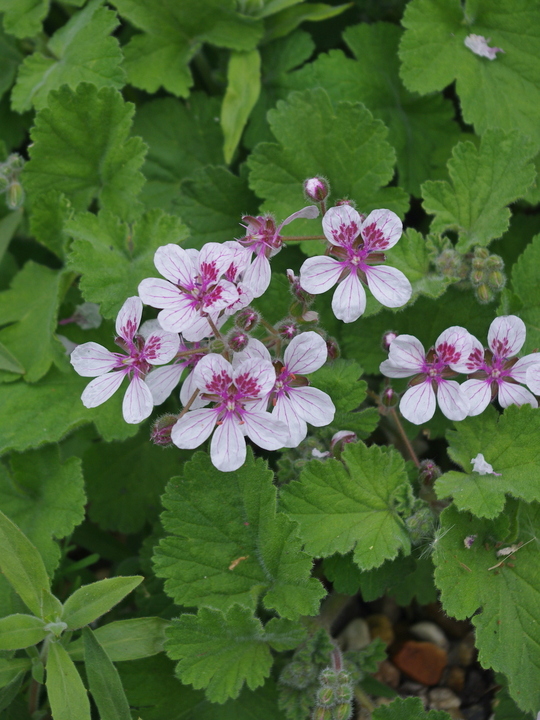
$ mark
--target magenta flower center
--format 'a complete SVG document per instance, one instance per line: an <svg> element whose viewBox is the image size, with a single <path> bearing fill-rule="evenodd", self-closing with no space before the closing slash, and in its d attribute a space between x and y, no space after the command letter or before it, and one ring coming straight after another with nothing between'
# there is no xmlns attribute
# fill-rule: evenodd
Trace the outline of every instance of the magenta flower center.
<svg viewBox="0 0 540 720"><path fill-rule="evenodd" d="M246 373L237 377L235 382L225 370L213 375L212 380L207 384L204 395L216 403L215 410L218 416L217 422L221 423L223 419L236 416L242 424L245 411L245 403L259 398L261 391L261 386L254 377Z"/></svg>

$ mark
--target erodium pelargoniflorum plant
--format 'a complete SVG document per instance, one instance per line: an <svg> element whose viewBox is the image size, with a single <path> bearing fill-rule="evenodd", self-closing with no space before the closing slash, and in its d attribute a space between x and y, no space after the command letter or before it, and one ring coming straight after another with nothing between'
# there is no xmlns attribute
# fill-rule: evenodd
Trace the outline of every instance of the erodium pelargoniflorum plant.
<svg viewBox="0 0 540 720"><path fill-rule="evenodd" d="M540 710L540 305L540 13L537 0L358 0L345 4L286 0L0 0L0 716L9 720L175 720L537 720ZM434 653L419 672L413 654Z"/></svg>

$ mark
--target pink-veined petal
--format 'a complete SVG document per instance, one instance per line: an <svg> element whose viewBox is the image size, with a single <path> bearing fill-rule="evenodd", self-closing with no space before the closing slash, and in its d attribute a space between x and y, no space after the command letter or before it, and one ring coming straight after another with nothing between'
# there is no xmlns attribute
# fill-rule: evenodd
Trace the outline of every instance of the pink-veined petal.
<svg viewBox="0 0 540 720"><path fill-rule="evenodd" d="M334 286L338 281L343 270L343 264L336 259L325 256L316 256L307 259L300 268L300 286L307 292L314 294L319 294L325 292Z"/></svg>
<svg viewBox="0 0 540 720"><path fill-rule="evenodd" d="M260 340L251 337L248 344L244 350L233 355L232 364L234 368L238 367L243 361L250 359L258 359L267 362L271 362L272 358L268 350Z"/></svg>
<svg viewBox="0 0 540 720"><path fill-rule="evenodd" d="M191 342L198 342L206 338L212 337L215 334L206 317L201 316L199 312L195 311L193 318L193 322L186 326L182 332L184 338ZM220 325L216 322L217 318L217 313L210 316L216 325Z"/></svg>
<svg viewBox="0 0 540 720"><path fill-rule="evenodd" d="M517 381L521 383L527 384L527 374L530 367L538 366L538 371L540 374L540 353L531 353L519 359L510 370L510 376Z"/></svg>
<svg viewBox="0 0 540 720"><path fill-rule="evenodd" d="M175 305L161 310L158 316L158 320L163 329L169 332L179 333L183 333L195 323L200 318L200 314L193 306L192 298L184 295L179 295Z"/></svg>
<svg viewBox="0 0 540 720"><path fill-rule="evenodd" d="M168 244L158 248L154 257L154 264L161 275L175 285L180 285L186 288L191 286L194 280L195 271L193 262L186 250L174 244Z"/></svg>
<svg viewBox="0 0 540 720"><path fill-rule="evenodd" d="M527 368L526 373L526 381L527 386L531 389L534 394L540 395L540 364L535 363ZM523 361L526 358L522 358Z"/></svg>
<svg viewBox="0 0 540 720"><path fill-rule="evenodd" d="M235 385L240 393L247 397L262 397L268 395L274 386L276 378L275 369L271 363L257 358L248 359L238 365L233 372L233 377Z"/></svg>
<svg viewBox="0 0 540 720"><path fill-rule="evenodd" d="M481 414L487 407L490 403L492 398L491 385L491 381L484 379L472 379L465 382L460 386L470 402L469 416L475 416Z"/></svg>
<svg viewBox="0 0 540 720"><path fill-rule="evenodd" d="M169 366L157 368L150 371L144 380L150 389L152 396L154 405L160 405L167 399L178 384L183 370L182 364L174 364Z"/></svg>
<svg viewBox="0 0 540 720"><path fill-rule="evenodd" d="M363 286L355 271L338 284L332 299L332 309L336 317L346 323L352 322L356 320L362 315L365 310L366 304L366 294Z"/></svg>
<svg viewBox="0 0 540 720"><path fill-rule="evenodd" d="M226 272L234 258L234 255L230 247L223 243L207 242L201 249L199 254L198 263L199 271L202 277L216 281Z"/></svg>
<svg viewBox="0 0 540 720"><path fill-rule="evenodd" d="M468 373L472 373L483 366L485 361L484 356L484 347L475 336L470 335L472 343L472 349L467 360L464 363Z"/></svg>
<svg viewBox="0 0 540 720"><path fill-rule="evenodd" d="M229 387L232 382L233 376L233 369L231 365L223 356L216 353L210 353L201 358L193 372L194 376L193 380L195 384L201 391L211 393L222 387ZM218 385L216 388L216 381Z"/></svg>
<svg viewBox="0 0 540 720"><path fill-rule="evenodd" d="M154 404L151 391L145 381L135 375L131 380L124 397L122 408L123 416L125 421L130 424L137 424L141 422L151 414Z"/></svg>
<svg viewBox="0 0 540 720"><path fill-rule="evenodd" d="M381 265L382 266L370 266L364 269L369 289L379 302L386 307L394 308L401 307L407 303L410 299L412 294L412 287L409 281L403 273L395 268Z"/></svg>
<svg viewBox="0 0 540 720"><path fill-rule="evenodd" d="M194 379L194 374L192 370L188 375L183 382L180 391L180 403L185 407L197 389ZM197 409L209 404L210 400L204 400L200 392L190 406L192 410Z"/></svg>
<svg viewBox="0 0 540 720"><path fill-rule="evenodd" d="M276 403L272 412L272 417L274 417L286 426L288 433L288 437L283 443L282 447L288 447L293 448L298 446L307 435L307 423L297 413L291 401L287 395L281 393L276 400Z"/></svg>
<svg viewBox="0 0 540 720"><path fill-rule="evenodd" d="M143 306L141 299L137 295L127 299L120 310L116 319L116 333L129 343L132 341L141 321Z"/></svg>
<svg viewBox="0 0 540 720"><path fill-rule="evenodd" d="M235 285L226 280L221 279L214 287L204 298L202 310L207 313L215 313L232 305L238 301L238 292Z"/></svg>
<svg viewBox="0 0 540 720"><path fill-rule="evenodd" d="M229 249L231 253L230 263L226 272L226 279L232 282L237 282L239 277L245 270L251 261L252 251L246 247L242 246L238 241L226 241L222 245Z"/></svg>
<svg viewBox="0 0 540 720"><path fill-rule="evenodd" d="M230 472L238 469L244 464L246 457L246 445L244 435L240 428L239 421L234 417L226 417L223 421L217 428L212 438L210 449L211 460L214 466L219 470L223 472Z"/></svg>
<svg viewBox="0 0 540 720"><path fill-rule="evenodd" d="M473 338L467 330L460 326L452 326L439 335L435 344L435 349L439 358L448 364L451 369L459 373L465 373L469 372L467 365L470 356L473 349Z"/></svg>
<svg viewBox="0 0 540 720"><path fill-rule="evenodd" d="M300 334L293 338L284 353L284 363L287 367L289 371L295 374L305 375L314 372L324 365L327 359L328 352L326 342L317 332L309 331Z"/></svg>
<svg viewBox="0 0 540 720"><path fill-rule="evenodd" d="M394 378L400 378L409 377L412 375L416 374L416 371L396 366L389 360L386 360L381 363L379 367L380 373L387 377Z"/></svg>
<svg viewBox="0 0 540 720"><path fill-rule="evenodd" d="M509 358L514 356L521 350L526 338L526 327L524 322L518 317L514 315L498 317L491 323L488 334L488 344L493 353L499 357Z"/></svg>
<svg viewBox="0 0 540 720"><path fill-rule="evenodd" d="M289 435L288 430L285 424L272 414L265 412L253 410L245 411L243 416L244 424L244 433L261 448L269 450L275 450L284 447Z"/></svg>
<svg viewBox="0 0 540 720"><path fill-rule="evenodd" d="M270 284L271 274L270 262L263 252L256 255L252 263L248 267L244 273L244 283L250 290L254 298L257 298L264 294Z"/></svg>
<svg viewBox="0 0 540 720"><path fill-rule="evenodd" d="M217 414L215 410L211 408L201 408L194 410L190 410L176 422L171 431L171 439L174 444L181 449L194 449L203 443L211 434L216 424L217 418Z"/></svg>
<svg viewBox="0 0 540 720"><path fill-rule="evenodd" d="M460 385L455 381L441 380L438 385L437 398L439 406L444 415L450 419L456 421L462 420L469 415L470 409L470 403L468 397Z"/></svg>
<svg viewBox="0 0 540 720"><path fill-rule="evenodd" d="M330 397L322 391L313 387L299 387L289 389L289 394L290 400L298 416L315 427L320 427L328 425L333 421L335 413L335 407Z"/></svg>
<svg viewBox="0 0 540 720"><path fill-rule="evenodd" d="M411 422L419 425L428 421L433 417L436 407L436 400L435 393L432 387L431 381L428 380L408 389L402 397L400 403L400 411L405 418Z"/></svg>
<svg viewBox="0 0 540 720"><path fill-rule="evenodd" d="M359 234L362 224L362 218L358 212L350 205L342 205L331 207L325 214L322 220L322 224L324 235L331 244L343 247L350 247Z"/></svg>
<svg viewBox="0 0 540 720"><path fill-rule="evenodd" d="M282 228L290 223L296 219L313 219L317 218L319 214L319 210L317 206L313 205L309 205L294 213L289 216L277 227L276 234L279 234Z"/></svg>
<svg viewBox="0 0 540 720"><path fill-rule="evenodd" d="M104 374L116 367L119 361L115 354L95 342L88 342L75 347L70 356L70 361L77 373L84 377L96 377Z"/></svg>
<svg viewBox="0 0 540 720"><path fill-rule="evenodd" d="M403 226L399 217L392 211L385 209L376 209L369 214L362 224L361 230L361 234L364 241L364 247L370 251L383 251L392 248L401 238L403 231Z"/></svg>
<svg viewBox="0 0 540 720"><path fill-rule="evenodd" d="M122 382L125 373L117 371L97 377L89 383L83 392L81 398L84 406L88 408L97 407L110 398L116 391Z"/></svg>
<svg viewBox="0 0 540 720"><path fill-rule="evenodd" d="M185 294L174 285L167 281L157 278L148 278L141 281L138 287L138 292L141 299L146 305L157 308L174 308L185 298Z"/></svg>
<svg viewBox="0 0 540 720"><path fill-rule="evenodd" d="M397 369L400 368L404 371L410 371L406 374L388 374L389 377L406 377L423 371L426 357L424 346L416 337L405 334L399 335L391 342L389 352L388 365L384 368L390 370L390 366ZM381 370L386 375L386 371Z"/></svg>
<svg viewBox="0 0 540 720"><path fill-rule="evenodd" d="M529 404L534 408L538 408L538 403L534 395L525 388L520 385L514 384L509 382L503 381L499 386L498 400L501 406L505 408L513 404L520 406L525 404Z"/></svg>
<svg viewBox="0 0 540 720"><path fill-rule="evenodd" d="M178 333L173 333L165 331L157 320L152 320L144 323L141 329L140 333L145 340L144 351L145 358L148 363L152 365L160 365L168 363L174 358L178 351L180 343L180 339Z"/></svg>

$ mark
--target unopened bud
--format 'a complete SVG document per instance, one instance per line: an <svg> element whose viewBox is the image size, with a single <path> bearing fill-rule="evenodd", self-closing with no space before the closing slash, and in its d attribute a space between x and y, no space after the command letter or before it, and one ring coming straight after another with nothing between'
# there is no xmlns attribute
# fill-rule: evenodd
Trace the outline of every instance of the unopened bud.
<svg viewBox="0 0 540 720"><path fill-rule="evenodd" d="M419 479L421 483L430 486L434 484L435 480L439 478L442 473L440 468L431 460L424 460L420 462L419 473Z"/></svg>
<svg viewBox="0 0 540 720"><path fill-rule="evenodd" d="M390 330L385 332L382 338L381 344L384 351L388 352L391 344L396 337L398 337L398 333Z"/></svg>
<svg viewBox="0 0 540 720"><path fill-rule="evenodd" d="M333 711L333 720L349 720L352 716L352 703L343 703L336 706Z"/></svg>
<svg viewBox="0 0 540 720"><path fill-rule="evenodd" d="M392 387L386 387L381 394L381 401L383 406L389 408L393 408L398 404L399 396Z"/></svg>
<svg viewBox="0 0 540 720"><path fill-rule="evenodd" d="M240 352L244 350L247 346L251 337L241 329L233 329L227 338L227 343L230 349L234 352Z"/></svg>
<svg viewBox="0 0 540 720"><path fill-rule="evenodd" d="M278 332L280 336L287 340L291 340L299 333L299 329L296 323L292 320L284 320L277 328Z"/></svg>
<svg viewBox="0 0 540 720"><path fill-rule="evenodd" d="M284 667L279 679L280 684L281 684L301 690L306 688L313 684L316 679L317 672L315 667L309 663L304 663L297 661L293 661Z"/></svg>
<svg viewBox="0 0 540 720"><path fill-rule="evenodd" d="M226 349L226 344L222 339L218 338L212 338L209 344L210 352L218 354L223 354Z"/></svg>
<svg viewBox="0 0 540 720"><path fill-rule="evenodd" d="M317 697L316 701L319 706L331 707L335 704L336 696L336 689L332 686L325 686L320 688L317 692Z"/></svg>
<svg viewBox="0 0 540 720"><path fill-rule="evenodd" d="M482 284L484 281L484 271L482 270L474 270L471 272L470 279L471 281L474 286L478 286Z"/></svg>
<svg viewBox="0 0 540 720"><path fill-rule="evenodd" d="M474 251L474 257L477 258L485 260L489 257L489 250L486 248L480 247L476 247Z"/></svg>
<svg viewBox="0 0 540 720"><path fill-rule="evenodd" d="M322 202L329 196L329 185L325 179L318 177L314 177L306 180L304 183L304 191L307 197L308 198L316 202Z"/></svg>
<svg viewBox="0 0 540 720"><path fill-rule="evenodd" d="M500 256L496 255L490 255L485 264L486 268L490 270L504 270L504 261Z"/></svg>
<svg viewBox="0 0 540 720"><path fill-rule="evenodd" d="M506 279L504 275L501 271L495 270L489 274L487 278L487 282L491 289L497 292L501 292L506 283Z"/></svg>
<svg viewBox="0 0 540 720"><path fill-rule="evenodd" d="M172 445L171 434L172 429L177 421L177 416L173 415L164 415L156 420L151 429L150 438L153 443L164 447L168 447Z"/></svg>
<svg viewBox="0 0 540 720"><path fill-rule="evenodd" d="M357 435L353 431L343 430L334 434L332 438L330 444L330 448L333 455L338 450L342 450L346 444L353 443L357 441Z"/></svg>
<svg viewBox="0 0 540 720"><path fill-rule="evenodd" d="M248 332L257 326L260 320L260 316L257 311L250 307L246 307L237 313L235 318L235 322L236 326Z"/></svg>
<svg viewBox="0 0 540 720"><path fill-rule="evenodd" d="M326 341L328 356L328 360L334 360L340 357L341 353L337 341L333 338L328 338Z"/></svg>
<svg viewBox="0 0 540 720"><path fill-rule="evenodd" d="M319 314L315 311L313 311L309 310L304 313L301 318L304 322L318 322L319 318Z"/></svg>
<svg viewBox="0 0 540 720"><path fill-rule="evenodd" d="M478 258L474 258L471 263L471 266L474 271L483 271L483 270L485 266L485 261L482 259Z"/></svg>
<svg viewBox="0 0 540 720"><path fill-rule="evenodd" d="M312 716L312 720L333 720L333 715L332 710L323 706L319 706L314 709Z"/></svg>
<svg viewBox="0 0 540 720"><path fill-rule="evenodd" d="M16 181L12 182L7 191L7 196L6 203L8 207L12 210L18 209L24 204L25 194L21 184Z"/></svg>
<svg viewBox="0 0 540 720"><path fill-rule="evenodd" d="M405 523L409 532L412 545L416 545L432 535L434 524L434 517L432 512L428 506L423 506L409 517L405 519Z"/></svg>
<svg viewBox="0 0 540 720"><path fill-rule="evenodd" d="M311 304L314 300L315 296L309 293L302 288L300 284L300 278L294 274L293 270L287 269L287 278L290 284L290 289L293 296L301 303L303 308Z"/></svg>
<svg viewBox="0 0 540 720"><path fill-rule="evenodd" d="M486 304L494 300L494 294L487 284L483 283L476 289L476 296L478 300L481 304Z"/></svg>
<svg viewBox="0 0 540 720"><path fill-rule="evenodd" d="M322 685L335 685L337 682L337 673L333 668L327 667L320 672L319 677L319 683Z"/></svg>
<svg viewBox="0 0 540 720"><path fill-rule="evenodd" d="M351 680L351 676L349 671L343 669L338 672L337 679L337 681L338 685L350 684Z"/></svg>

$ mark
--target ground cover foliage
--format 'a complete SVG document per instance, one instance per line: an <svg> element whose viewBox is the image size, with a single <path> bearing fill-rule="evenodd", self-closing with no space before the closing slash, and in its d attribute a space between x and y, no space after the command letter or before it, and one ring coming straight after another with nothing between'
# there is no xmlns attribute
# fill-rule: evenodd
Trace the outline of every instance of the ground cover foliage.
<svg viewBox="0 0 540 720"><path fill-rule="evenodd" d="M495 719L535 718L540 711L540 359L540 181L540 19L537 0L335 0L0 0L0 715L9 719L228 720L350 720L366 698L363 681L387 655L379 639L360 652L339 652L326 618L336 593L374 601L388 593L402 606L440 601L446 614L473 622L481 666L494 670L501 691ZM181 344L167 305L147 300L172 283L153 279L165 265L217 254L231 242L254 263L228 275L219 292L247 293L253 318L218 308L205 336L187 326ZM257 418L239 405L245 429L229 436L221 414L212 439L188 418L208 418L193 392L209 395L216 360L236 391L252 401L239 373L276 362L290 397L325 403L325 411L295 415L274 386ZM110 349L119 335L124 360L108 367L129 374L153 335L174 344L165 375L145 364L140 387L98 403L75 368L86 343ZM418 698L399 699L372 711L373 720L446 720L447 712L424 709ZM329 222L356 223L362 256L319 286L316 272L332 273L351 248L334 237ZM462 342L481 353L465 370L443 348ZM370 216L378 228L399 227L397 238L379 247L370 234ZM253 293L247 276L261 284L271 256L267 287ZM208 268L201 263L190 293L198 293ZM273 247L252 249L268 227ZM300 359L301 338L317 361ZM388 301L380 272L393 287ZM456 371L470 378L457 387Z"/></svg>

